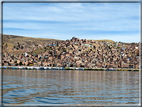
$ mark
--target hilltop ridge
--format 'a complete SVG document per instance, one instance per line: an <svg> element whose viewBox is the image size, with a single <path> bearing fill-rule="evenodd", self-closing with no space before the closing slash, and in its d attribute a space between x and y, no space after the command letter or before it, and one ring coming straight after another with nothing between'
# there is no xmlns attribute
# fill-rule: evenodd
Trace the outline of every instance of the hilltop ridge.
<svg viewBox="0 0 142 107"><path fill-rule="evenodd" d="M9 52L13 54L21 54L25 52L26 52L26 48L28 50L30 50L30 48L33 44L34 45L38 47L39 45L43 46L42 45L58 41L62 41L63 40L54 39L40 38L26 37L22 36L12 35L3 34L3 42L2 40L3 44L3 51ZM21 48L16 46L18 45L22 45L20 46L24 49L19 49Z"/></svg>
<svg viewBox="0 0 142 107"><path fill-rule="evenodd" d="M42 53L42 50L45 50L42 48L48 44L50 44L54 42L60 41L64 41L66 40L52 39L46 38L42 38L26 37L22 36L14 35L3 34L3 48L4 46L3 51L5 52L9 52L13 54L21 54L25 52L26 52L26 50L32 51L30 50L32 49L28 49L32 47L32 45L37 47L37 49L34 49L34 52L37 53ZM109 40L105 39L106 40L95 40L93 41L98 41L103 42L103 41L115 43L114 42L113 40ZM18 48L17 45L21 45L22 48L26 48L25 50L23 49L16 49ZM39 45L41 48L38 48ZM90 41L92 40L87 40Z"/></svg>

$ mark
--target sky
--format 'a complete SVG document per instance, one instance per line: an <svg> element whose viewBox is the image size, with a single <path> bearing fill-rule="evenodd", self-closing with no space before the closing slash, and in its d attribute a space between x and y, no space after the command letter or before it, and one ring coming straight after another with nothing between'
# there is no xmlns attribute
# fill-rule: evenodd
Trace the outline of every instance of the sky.
<svg viewBox="0 0 142 107"><path fill-rule="evenodd" d="M95 40L106 39L110 39L119 42L119 41L124 42L139 42L140 40L140 27L139 29L140 23L140 7L139 3L3 3L3 34L17 35L22 36L28 37L45 38L60 39L65 40L73 38L71 37L76 37L82 39L91 39Z"/></svg>

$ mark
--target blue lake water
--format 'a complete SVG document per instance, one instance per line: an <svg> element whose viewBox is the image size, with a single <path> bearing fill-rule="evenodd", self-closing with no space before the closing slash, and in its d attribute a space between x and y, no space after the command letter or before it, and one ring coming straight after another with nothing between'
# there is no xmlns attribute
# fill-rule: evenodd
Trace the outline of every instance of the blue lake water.
<svg viewBox="0 0 142 107"><path fill-rule="evenodd" d="M139 104L139 72L135 71L70 71L58 70L54 71L34 70L3 70L3 104Z"/></svg>

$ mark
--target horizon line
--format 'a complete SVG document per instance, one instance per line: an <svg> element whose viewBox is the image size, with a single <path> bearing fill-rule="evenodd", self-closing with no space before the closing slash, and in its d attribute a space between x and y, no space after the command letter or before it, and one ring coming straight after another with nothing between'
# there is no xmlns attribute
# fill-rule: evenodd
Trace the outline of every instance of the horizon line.
<svg viewBox="0 0 142 107"><path fill-rule="evenodd" d="M71 40L69 39L62 39L48 38L43 38L37 37L33 37L29 36L31 37L27 36L24 36L11 34L1 34L0 32L0 35L4 35L17 36L21 37L34 38L47 39L61 40L66 41L67 40ZM119 42L117 41L110 39L85 39L88 40L97 40L95 41L99 40L106 41L104 40L109 40L115 42ZM118 41L122 43L140 43L140 41L138 42L124 42ZM73 36L71 38L75 37L76 38L80 39L80 38Z"/></svg>

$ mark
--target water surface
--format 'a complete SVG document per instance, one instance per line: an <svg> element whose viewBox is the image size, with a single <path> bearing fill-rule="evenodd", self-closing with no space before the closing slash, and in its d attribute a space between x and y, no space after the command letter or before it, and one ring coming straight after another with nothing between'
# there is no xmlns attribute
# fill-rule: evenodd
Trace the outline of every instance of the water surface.
<svg viewBox="0 0 142 107"><path fill-rule="evenodd" d="M139 72L129 71L70 71L58 70L54 71L40 70L3 70L3 103L6 104L139 104Z"/></svg>

